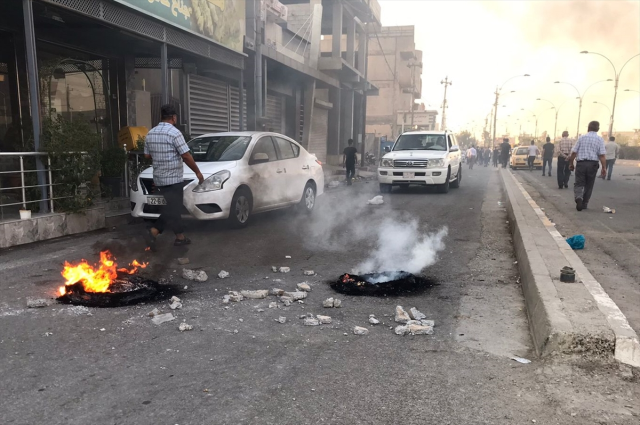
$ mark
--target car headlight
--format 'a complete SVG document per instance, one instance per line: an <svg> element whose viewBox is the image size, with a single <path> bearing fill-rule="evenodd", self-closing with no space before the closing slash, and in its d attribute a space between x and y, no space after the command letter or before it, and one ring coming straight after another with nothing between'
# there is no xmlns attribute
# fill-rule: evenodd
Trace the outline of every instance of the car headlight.
<svg viewBox="0 0 640 425"><path fill-rule="evenodd" d="M440 168L445 166L445 162L444 159L429 159L428 162L427 168Z"/></svg>
<svg viewBox="0 0 640 425"><path fill-rule="evenodd" d="M381 166L384 167L393 167L393 160L391 159L383 158L381 161Z"/></svg>
<svg viewBox="0 0 640 425"><path fill-rule="evenodd" d="M203 184L198 184L193 190L193 192L199 193L219 190L223 188L223 184L230 178L230 173L228 170L224 170L216 173L204 180Z"/></svg>

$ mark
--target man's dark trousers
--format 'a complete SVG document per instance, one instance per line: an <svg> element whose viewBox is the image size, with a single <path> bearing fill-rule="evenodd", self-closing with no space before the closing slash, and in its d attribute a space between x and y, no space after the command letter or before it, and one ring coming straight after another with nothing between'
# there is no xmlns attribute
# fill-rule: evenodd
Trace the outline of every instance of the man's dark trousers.
<svg viewBox="0 0 640 425"><path fill-rule="evenodd" d="M157 189L160 195L164 196L167 203L163 208L160 216L153 226L161 233L165 230L166 227L170 227L176 235L184 232L184 228L182 222L181 215L183 203L184 190L184 182L172 185L157 187Z"/></svg>
<svg viewBox="0 0 640 425"><path fill-rule="evenodd" d="M543 156L543 162L542 175L545 175L545 172L547 164L548 164L549 174L550 176L552 172L552 165L553 159L552 157L548 158L544 158Z"/></svg>
<svg viewBox="0 0 640 425"><path fill-rule="evenodd" d="M574 198L582 198L582 202L583 208L586 207L590 199L599 167L599 161L578 161L575 168Z"/></svg>
<svg viewBox="0 0 640 425"><path fill-rule="evenodd" d="M501 158L502 168L507 168L507 164L509 159L508 153L507 155L503 154L502 153Z"/></svg>
<svg viewBox="0 0 640 425"><path fill-rule="evenodd" d="M348 183L352 182L351 181L355 176L355 163L346 163L346 178Z"/></svg>
<svg viewBox="0 0 640 425"><path fill-rule="evenodd" d="M561 156L557 159L557 179L559 188L568 187L568 183L571 175L571 171L568 166L570 165L568 160Z"/></svg>

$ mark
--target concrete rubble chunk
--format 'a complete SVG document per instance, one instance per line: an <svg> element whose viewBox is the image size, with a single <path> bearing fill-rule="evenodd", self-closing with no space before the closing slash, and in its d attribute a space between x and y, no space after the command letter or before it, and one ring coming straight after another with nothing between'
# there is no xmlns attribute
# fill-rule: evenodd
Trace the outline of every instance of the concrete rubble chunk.
<svg viewBox="0 0 640 425"><path fill-rule="evenodd" d="M368 320L370 324L375 325L379 324L381 322L378 319L377 320L373 314L371 315L370 315Z"/></svg>
<svg viewBox="0 0 640 425"><path fill-rule="evenodd" d="M328 316L318 315L316 317L318 321L322 324L328 324L332 323L332 318Z"/></svg>
<svg viewBox="0 0 640 425"><path fill-rule="evenodd" d="M180 322L179 328L178 328L180 332L189 331L193 329L193 326L188 324L184 322L182 322L181 324Z"/></svg>
<svg viewBox="0 0 640 425"><path fill-rule="evenodd" d="M304 276L314 276L315 274L316 273L312 270L305 270L303 273Z"/></svg>
<svg viewBox="0 0 640 425"><path fill-rule="evenodd" d="M167 313L163 314L160 314L156 315L152 318L152 322L157 325L159 325L166 322L172 321L176 319L175 316L174 317L172 313Z"/></svg>
<svg viewBox="0 0 640 425"><path fill-rule="evenodd" d="M419 320L426 319L426 315L425 315L418 310L414 307L412 307L409 311L410 315L413 320Z"/></svg>
<svg viewBox="0 0 640 425"><path fill-rule="evenodd" d="M272 271L272 272L277 273L278 271L278 267L274 266L271 267Z"/></svg>
<svg viewBox="0 0 640 425"><path fill-rule="evenodd" d="M183 258L178 258L177 260L178 264L183 265L189 264L190 262L189 258L185 258L187 257Z"/></svg>
<svg viewBox="0 0 640 425"><path fill-rule="evenodd" d="M156 308L155 308L150 312L148 314L149 317L153 317L159 315L160 313L160 311Z"/></svg>
<svg viewBox="0 0 640 425"><path fill-rule="evenodd" d="M181 302L181 299L176 296L173 296L170 298L170 302Z"/></svg>
<svg viewBox="0 0 640 425"><path fill-rule="evenodd" d="M294 291L290 292L286 292L282 295L284 296L292 298L293 301L304 300L307 296L307 292L301 291Z"/></svg>
<svg viewBox="0 0 640 425"><path fill-rule="evenodd" d="M293 298L286 296L281 296L279 299L284 305L288 307L289 306L294 302Z"/></svg>
<svg viewBox="0 0 640 425"><path fill-rule="evenodd" d="M366 335L370 332L369 331L368 329L363 327L355 326L353 330L353 333L356 335Z"/></svg>
<svg viewBox="0 0 640 425"><path fill-rule="evenodd" d="M403 308L402 306L397 306L396 309L395 318L395 322L400 323L406 324L411 319L408 314Z"/></svg>
<svg viewBox="0 0 640 425"><path fill-rule="evenodd" d="M236 291L229 291L229 300L232 302L239 302L243 300L244 298L244 296Z"/></svg>
<svg viewBox="0 0 640 425"><path fill-rule="evenodd" d="M223 279L228 278L230 275L230 273L226 271L223 270L219 272L218 277L218 278Z"/></svg>
<svg viewBox="0 0 640 425"><path fill-rule="evenodd" d="M316 326L320 325L320 321L317 319L313 317L306 317L304 320L304 325L307 326Z"/></svg>
<svg viewBox="0 0 640 425"><path fill-rule="evenodd" d="M278 322L282 324L286 323L287 319L285 318L287 317L281 316L277 319L274 319Z"/></svg>
<svg viewBox="0 0 640 425"><path fill-rule="evenodd" d="M198 282L204 282L208 280L208 277L206 273L202 270L183 269L182 276L185 279Z"/></svg>
<svg viewBox="0 0 640 425"><path fill-rule="evenodd" d="M394 333L397 335L406 335L410 333L409 327L405 325L403 326L398 326L394 329Z"/></svg>
<svg viewBox="0 0 640 425"><path fill-rule="evenodd" d="M297 284L297 289L298 291L311 292L311 288L309 284L305 282Z"/></svg>
<svg viewBox="0 0 640 425"><path fill-rule="evenodd" d="M334 298L329 298L323 301L323 307L326 308L333 308L334 306Z"/></svg>
<svg viewBox="0 0 640 425"><path fill-rule="evenodd" d="M408 325L409 332L413 335L431 335L434 333L433 328L429 326L417 325Z"/></svg>
<svg viewBox="0 0 640 425"><path fill-rule="evenodd" d="M46 307L48 304L47 300L42 298L36 298L28 297L27 300L27 307L30 308L39 308Z"/></svg>
<svg viewBox="0 0 640 425"><path fill-rule="evenodd" d="M290 271L290 267L281 267L277 270L281 273L289 273Z"/></svg>
<svg viewBox="0 0 640 425"><path fill-rule="evenodd" d="M335 300L334 298L334 308L341 308L342 301L341 300L336 298Z"/></svg>
<svg viewBox="0 0 640 425"><path fill-rule="evenodd" d="M223 298L223 304L228 304L230 301L230 295L224 295Z"/></svg>
<svg viewBox="0 0 640 425"><path fill-rule="evenodd" d="M270 302L268 308L271 309L277 308L277 303L275 302Z"/></svg>
<svg viewBox="0 0 640 425"><path fill-rule="evenodd" d="M277 296L281 296L283 295L285 291L283 289L277 288L273 288L269 290L269 295Z"/></svg>
<svg viewBox="0 0 640 425"><path fill-rule="evenodd" d="M285 257L286 259L290 259L293 258L289 255L286 255Z"/></svg>
<svg viewBox="0 0 640 425"><path fill-rule="evenodd" d="M268 297L269 291L267 290L244 290L239 293L245 298L250 299L263 299Z"/></svg>
<svg viewBox="0 0 640 425"><path fill-rule="evenodd" d="M435 327L435 321L431 320L420 320L421 325L426 326Z"/></svg>
<svg viewBox="0 0 640 425"><path fill-rule="evenodd" d="M174 301L176 302L172 302L169 306L172 310L181 309L182 307L182 303L178 301Z"/></svg>

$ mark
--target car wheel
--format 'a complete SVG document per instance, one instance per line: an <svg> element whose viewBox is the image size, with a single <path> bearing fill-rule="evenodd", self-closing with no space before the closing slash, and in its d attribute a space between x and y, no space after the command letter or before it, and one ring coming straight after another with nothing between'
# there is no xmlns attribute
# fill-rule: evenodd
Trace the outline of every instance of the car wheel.
<svg viewBox="0 0 640 425"><path fill-rule="evenodd" d="M445 182L445 183L438 185L438 192L441 193L448 193L449 191L450 183L450 179L451 169L449 168Z"/></svg>
<svg viewBox="0 0 640 425"><path fill-rule="evenodd" d="M452 183L451 182L451 187L454 188L459 188L462 178L462 169L460 166L456 180Z"/></svg>
<svg viewBox="0 0 640 425"><path fill-rule="evenodd" d="M247 188L242 188L237 190L233 197L230 210L229 221L232 226L240 228L246 226L251 218L252 210L252 202L253 202L251 193Z"/></svg>
<svg viewBox="0 0 640 425"><path fill-rule="evenodd" d="M390 193L392 190L392 185L388 184L382 184L382 183L378 186L380 186L380 192L383 193Z"/></svg>
<svg viewBox="0 0 640 425"><path fill-rule="evenodd" d="M315 187L313 183L310 182L305 186L301 200L299 204L299 210L311 214L315 206L316 202L316 191Z"/></svg>

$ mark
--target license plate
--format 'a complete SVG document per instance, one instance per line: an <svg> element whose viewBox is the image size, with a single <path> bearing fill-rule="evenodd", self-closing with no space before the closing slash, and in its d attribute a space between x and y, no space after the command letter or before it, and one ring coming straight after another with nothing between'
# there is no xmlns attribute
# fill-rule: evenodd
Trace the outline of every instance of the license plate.
<svg viewBox="0 0 640 425"><path fill-rule="evenodd" d="M415 173L413 172L404 172L403 174L403 178L408 179L414 179L415 177Z"/></svg>
<svg viewBox="0 0 640 425"><path fill-rule="evenodd" d="M147 204L152 205L166 205L166 199L163 197L147 197Z"/></svg>

